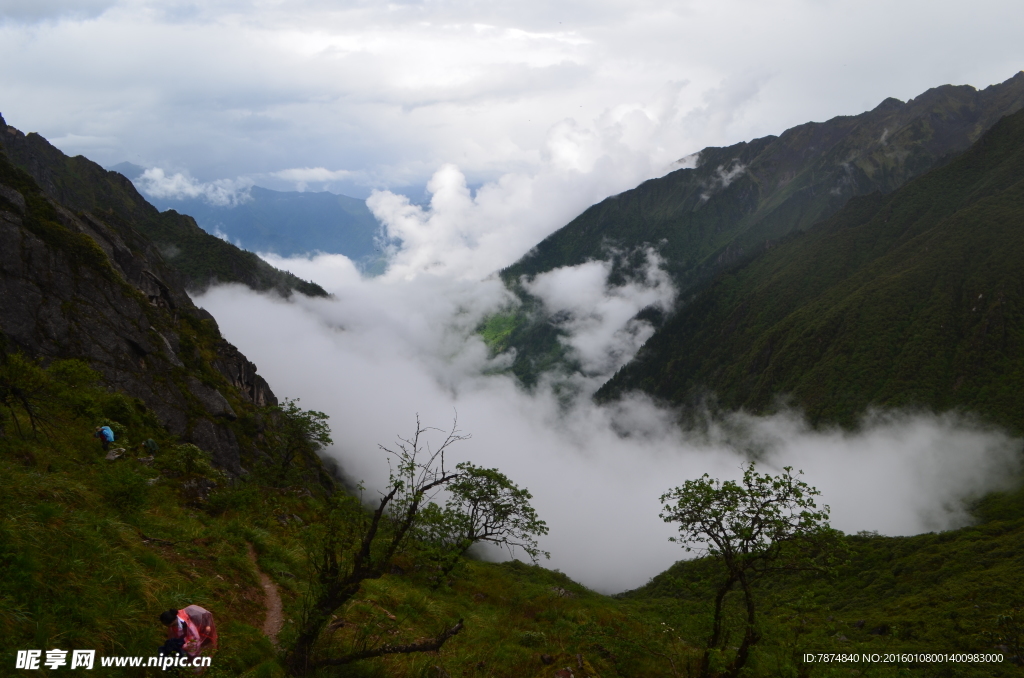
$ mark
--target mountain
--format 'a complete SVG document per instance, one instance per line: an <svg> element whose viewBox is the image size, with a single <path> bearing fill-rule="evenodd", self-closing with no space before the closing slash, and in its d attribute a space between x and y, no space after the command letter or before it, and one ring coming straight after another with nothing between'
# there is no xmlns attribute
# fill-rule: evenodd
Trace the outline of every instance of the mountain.
<svg viewBox="0 0 1024 678"><path fill-rule="evenodd" d="M360 556L367 526L392 534L405 528L389 516L378 523L357 497L337 490L296 417L289 415L251 363L222 337L213 318L189 300L183 275L170 265L123 205L105 203L132 195L82 160L66 165L82 170L71 191L57 181L47 189L0 151L0 520L0 665L14 667L31 651L59 666L71 649L94 650L102 675L138 676L141 669L102 663L115 657L152 657L167 633L155 620L163 610L197 603L214 612L221 638L207 676L294 676L283 659L323 582L318 576ZM828 221L705 283L688 308L734 306L727 318L752 323L761 304L790 344L814 345L813 324L790 330L785 308L803 308L802 320L823 318L835 307L841 321L873 321L873 333L898 332L878 346L913 343L916 334L898 334L902 323L920 322L926 340L954 321L958 332L913 351L941 354L948 342L956 364L1007 371L1019 369L1020 226L1024 112L999 122L970 151L890 194L859 197ZM493 563L465 560L439 580L431 542L403 550L387 570L361 583L348 604L330 612L322 652L368 657L316 675L433 677L480 675L536 678L695 675L722 569L712 556L680 562L639 590L611 598L587 590L561 573L517 562ZM808 570L756 582L762 627L744 675L760 678L858 672L881 676L1014 676L1021 670L1019 554L1024 547L1024 491L989 495L972 507L980 525L937 534L892 539L865 533L848 538L849 552L830 577ZM117 428L121 455L105 456L90 432L101 421ZM736 592L721 598L732 633L747 610ZM701 318L728 342L735 329L711 312ZM94 208L72 207L53 197L61 192L92 197ZM846 658L820 671L804 658L810 652ZM461 631L439 648L429 642L456 620ZM957 653L962 658L939 663L934 652ZM876 662L848 660L854 654L880 656ZM716 661L728 663L729 646ZM995 396L1013 385L1001 381ZM398 653L373 658L383 648Z"/></svg>
<svg viewBox="0 0 1024 678"><path fill-rule="evenodd" d="M110 172L82 156L68 157L36 133L24 134L0 118L0 147L13 164L28 172L47 196L74 212L84 211L99 215L108 223L127 223L155 245L168 265L183 276L183 280L190 289L202 290L213 281L242 283L258 291L274 289L286 295L296 291L312 296L326 296L326 292L314 283L303 281L291 274L274 268L256 256L203 231L191 217L172 211L160 212L142 197L128 179L115 172Z"/></svg>
<svg viewBox="0 0 1024 678"><path fill-rule="evenodd" d="M539 369L549 367L563 358L558 342L559 333L517 282L558 267L576 265L592 259L615 259L617 275L628 277L636 264L633 254L648 246L657 249L685 300L693 289L727 267L775 245L781 239L834 214L854 196L891 192L912 178L964 151L1000 118L1024 107L1024 75L1023 71L1003 83L979 91L969 86L944 86L932 89L906 103L889 98L871 111L798 126L780 134L721 148L707 148L699 152L695 169L681 169L595 204L502 272L502 277L527 303L511 330L495 345L495 349L517 348L515 372L529 382Z"/></svg>
<svg viewBox="0 0 1024 678"><path fill-rule="evenodd" d="M382 272L385 263L378 241L380 225L362 200L328 192L281 192L254 186L248 190L243 201L230 205L214 205L202 198L176 199L148 198L160 210L173 209L191 215L205 231L221 235L253 251L270 252L284 256L297 256L319 251L346 255L368 272Z"/></svg>
<svg viewBox="0 0 1024 678"><path fill-rule="evenodd" d="M18 353L47 361L69 359L83 360L99 373L108 387L127 395L122 419L150 412L167 431L210 452L216 464L237 476L254 459L255 411L278 401L250 361L222 337L211 315L193 305L174 270L170 269L152 244L113 211L73 211L46 195L34 180L0 152L0 352Z"/></svg>
<svg viewBox="0 0 1024 678"><path fill-rule="evenodd" d="M723 407L766 411L780 395L787 395L815 421L851 424L870 406L969 410L1019 433L1024 432L1024 233L1024 114L1024 110L1003 118L966 152L889 194L877 193L854 199L832 217L719 276L696 293L597 394L603 400L635 388L672 403L688 402L713 392Z"/></svg>

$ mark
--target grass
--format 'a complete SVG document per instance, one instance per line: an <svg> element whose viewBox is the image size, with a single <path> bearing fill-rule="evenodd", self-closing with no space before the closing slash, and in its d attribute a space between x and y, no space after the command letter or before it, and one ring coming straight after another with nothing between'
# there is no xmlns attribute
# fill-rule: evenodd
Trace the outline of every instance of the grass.
<svg viewBox="0 0 1024 678"><path fill-rule="evenodd" d="M159 612L195 603L215 612L221 641L208 676L283 676L278 650L261 634L265 596L247 552L252 543L259 569L271 576L282 594L286 622L279 639L285 648L294 636L310 574L306 545L326 513L325 495L298 482L285 486L264 481L256 470L249 480L232 482L209 465L193 464L193 474L217 484L206 500L186 492L181 456L189 452L138 411L126 423L113 420L127 455L111 463L91 435L94 423L112 412L126 413L125 397L98 388L79 363L58 362L45 369L10 355L0 372L0 387L33 383L37 432L18 403L5 398L0 439L0 480L5 510L0 517L0 631L6 639L0 665L11 667L16 649L96 649L98 655L152 655L163 640ZM466 627L437 653L391 656L320 671L323 676L419 678L429 676L547 677L568 666L578 675L625 677L694 675L708 631L711 595L720 565L709 559L680 562L638 590L614 598L590 591L559 572L515 561L497 564L468 560L440 587L411 551L398 559L390 574L365 583L357 596L335 614L335 629L322 638L320 651L332 657L383 643L408 643L433 636L462 618ZM1024 549L1024 492L989 495L974 508L983 521L964 530L902 538L850 536L851 558L833 579L803 575L763 580L758 587L763 638L751 660L748 676L918 675L1011 676L1020 670L1008 661L998 665L808 665L801 660L805 652L992 652L1011 641L997 619L1023 602L1024 576L1018 557ZM137 443L150 437L161 445L151 466ZM727 599L728 623L738 630L739 599Z"/></svg>

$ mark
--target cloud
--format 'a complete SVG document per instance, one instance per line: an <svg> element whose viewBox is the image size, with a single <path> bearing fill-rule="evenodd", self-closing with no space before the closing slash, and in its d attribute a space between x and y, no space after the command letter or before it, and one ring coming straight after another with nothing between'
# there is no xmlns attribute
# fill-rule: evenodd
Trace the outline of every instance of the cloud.
<svg viewBox="0 0 1024 678"><path fill-rule="evenodd" d="M329 170L323 167L306 167L304 168L291 168L270 173L272 177L293 183L298 191L305 191L310 184L317 184L328 185L351 178L357 173L347 170Z"/></svg>
<svg viewBox="0 0 1024 678"><path fill-rule="evenodd" d="M738 159L734 159L728 166L722 164L716 169L715 174L706 181L702 192L700 198L702 202L709 200L711 195L728 187L734 180L745 172L747 167L740 163Z"/></svg>
<svg viewBox="0 0 1024 678"><path fill-rule="evenodd" d="M617 117L632 129L620 138L635 151L645 144L654 169L709 145L724 145L781 131L801 122L859 113L891 95L905 100L943 82L985 85L1006 79L1019 69L1024 50L1013 32L1018 7L1013 2L982 0L978 10L965 17L952 12L926 11L918 0L898 7L872 0L853 16L840 3L782 0L753 4L740 0L706 3L632 2L519 2L512 8L460 0L444 3L206 2L6 0L6 17L62 17L35 23L10 20L0 24L0 60L20 66L0 72L3 112L10 123L60 141L62 151L86 154L106 167L126 160L145 166L187 168L198 181L243 176L271 177L290 168L342 168L357 173L332 185L345 190L422 186L442 163L456 163L471 185L490 182L507 173L534 173L551 156L583 172L600 157L585 142L599 140L604 121ZM864 34L873 34L877 49L861 50ZM871 18L881 12L888 18L881 28ZM722 35L736 38L723 50ZM111 140L101 146L85 143L94 139Z"/></svg>
<svg viewBox="0 0 1024 678"><path fill-rule="evenodd" d="M644 308L653 308L665 313L670 311L675 300L676 290L669 276L662 268L663 260L652 248L644 252L644 265L623 284L615 285L608 282L613 270L613 261L591 261L575 266L557 268L524 281L524 288L531 294L539 298L556 325L568 334L561 339L579 361L585 375L607 379L631 358L655 331L651 323L635 318Z"/></svg>
<svg viewBox="0 0 1024 678"><path fill-rule="evenodd" d="M30 23L63 19L73 19L78 20L95 18L116 4L117 0L0 0L0 22L9 21Z"/></svg>
<svg viewBox="0 0 1024 678"><path fill-rule="evenodd" d="M492 356L476 331L486 317L517 303L493 272L513 262L534 243L597 196L651 169L650 158L630 155L623 128L611 123L571 142L605 149L587 163L563 162L555 150L537 173L511 172L472 191L458 166L444 165L431 177L429 206L416 206L403 196L379 190L367 201L392 243L387 273L367 280L345 256L324 254L305 258L266 257L271 264L322 284L333 296L329 299L263 297L241 287L214 287L196 301L215 314L225 335L255 361L279 395L302 398L302 405L329 413L337 444L328 451L351 477L379 490L387 482L386 466L376 447L408 432L416 412L428 424L444 428L457 411L461 428L474 435L456 454L501 469L534 494L536 507L552 529L542 545L554 555L551 565L606 593L638 586L685 554L666 541L672 530L658 519L658 497L669 488L702 474L738 479L744 461L754 458L767 468L798 467L833 507L834 525L846 531L874 530L884 534L909 534L966 525L965 502L1003 484L1019 470L1020 442L967 418L923 413L873 413L857 432L811 429L797 412L757 418L741 412L708 419L700 429L680 430L677 413L636 394L599 408L590 397L605 379L633 355L652 330L635 316L643 307L669 309L676 293L654 249L632 254L609 249L607 260L560 268L523 282L566 333L565 344L580 359L582 374L547 376L529 393L507 374L508 356ZM736 166L721 170L720 184L738 175Z"/></svg>
<svg viewBox="0 0 1024 678"><path fill-rule="evenodd" d="M248 190L252 183L246 179L232 180L220 180L213 182L199 182L186 173L176 173L168 176L162 168L148 168L133 183L144 193L154 198L171 199L201 198L211 204L221 206L231 206L251 200Z"/></svg>
<svg viewBox="0 0 1024 678"><path fill-rule="evenodd" d="M677 113L673 103L682 85L678 84L655 107L622 106L586 126L569 119L551 128L543 148L541 164L531 171L508 172L472 191L462 170L449 162L435 172L426 186L432 197L427 208L413 204L407 197L384 190L372 192L366 204L383 225L389 238L403 245L393 249L388 276L410 279L421 274L482 278L514 262L531 247L592 204L673 169L674 155L653 143Z"/></svg>
<svg viewBox="0 0 1024 678"><path fill-rule="evenodd" d="M1005 483L1019 470L1020 442L962 417L916 413L875 414L856 432L811 429L797 412L763 418L737 413L713 420L699 430L680 430L676 414L637 394L600 408L589 399L596 382L582 379L574 397L546 382L529 394L501 371L501 358L492 358L474 330L486 315L512 302L499 280L428 274L361 279L353 263L338 254L306 259L270 259L273 263L320 282L334 294L333 299L282 298L258 295L242 287L215 287L195 301L214 313L225 335L252 359L280 396L302 397L302 406L328 412L336 443L328 452L353 480L365 480L372 492L387 483L387 466L376 445L409 433L416 413L430 426L447 427L457 411L460 428L474 436L454 450L455 457L499 468L534 494L534 505L552 529L541 545L553 554L549 563L594 588L608 593L638 586L686 554L667 541L673 530L658 519L658 497L669 488L706 473L722 478L739 478L744 461L756 457L763 468L776 470L788 464L804 470L807 482L821 489L837 527L848 532L870 530L892 535L958 527L969 521L963 503ZM599 307L616 295L600 265L563 271L576 289L562 298L549 294L550 303L578 309L586 294Z"/></svg>

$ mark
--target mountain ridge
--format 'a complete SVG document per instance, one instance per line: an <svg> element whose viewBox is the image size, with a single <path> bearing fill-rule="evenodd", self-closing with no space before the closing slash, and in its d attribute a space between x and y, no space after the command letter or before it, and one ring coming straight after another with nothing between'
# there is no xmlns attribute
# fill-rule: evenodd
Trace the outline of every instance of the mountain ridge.
<svg viewBox="0 0 1024 678"><path fill-rule="evenodd" d="M221 336L213 316L194 305L182 285L181 277L166 264L155 247L129 222L119 219L116 212L71 210L47 195L29 174L12 164L5 152L0 152L0 354L20 354L49 363L67 359L83 360L101 375L106 387L130 397L124 401L123 417L133 418L149 412L169 433L208 451L217 466L238 477L259 455L257 442L264 427L259 412L277 404L277 398L251 361ZM333 482L313 463L314 471L328 484Z"/></svg>
<svg viewBox="0 0 1024 678"><path fill-rule="evenodd" d="M112 222L130 222L159 249L165 262L179 273L188 287L197 290L205 289L211 282L238 282L259 291L275 290L286 296L294 291L313 296L328 296L320 286L274 268L256 256L203 231L192 218L172 210L161 212L147 202L127 178L116 172L111 172L82 156L69 157L36 133L23 134L0 117L0 146L11 162L28 172L47 195L73 211L104 211Z"/></svg>
<svg viewBox="0 0 1024 678"><path fill-rule="evenodd" d="M722 407L767 412L785 394L815 422L853 425L869 406L892 408L923 407L939 411L963 408L1016 432L1024 431L1024 372L1019 368L1024 351L1024 282L1016 263L1024 252L1024 110L997 122L975 145L946 164L916 178L890 194L876 193L852 199L839 213L715 278L648 340L636 357L601 388L596 397L603 402L629 390L640 390L673 404L693 403L712 392Z"/></svg>
<svg viewBox="0 0 1024 678"><path fill-rule="evenodd" d="M513 371L528 385L540 371L565 362L568 358L559 343L560 332L519 282L558 267L577 265L593 259L608 259L611 249L629 253L655 247L685 300L693 289L717 273L836 213L850 198L878 191L888 193L932 167L940 166L965 149L1002 116L1024 108L1024 71L1004 82L978 91L974 87L946 85L934 88L905 103L889 98L866 113L799 125L779 134L723 147L709 147L700 152L697 168L677 170L600 202L539 243L527 255L501 272L502 280L526 302L512 330L495 349L517 349ZM629 256L617 256L612 282L628 277L638 266Z"/></svg>

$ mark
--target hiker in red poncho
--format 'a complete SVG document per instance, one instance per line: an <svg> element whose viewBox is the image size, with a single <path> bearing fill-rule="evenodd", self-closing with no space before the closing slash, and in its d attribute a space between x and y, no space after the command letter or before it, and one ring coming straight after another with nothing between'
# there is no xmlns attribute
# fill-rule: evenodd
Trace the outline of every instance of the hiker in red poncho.
<svg viewBox="0 0 1024 678"><path fill-rule="evenodd" d="M217 645L217 633L212 614L208 610L196 605L190 605L181 610L169 610L160 614L160 621L168 627L168 640L183 640L182 650L192 657L199 655L202 650L207 648L216 649Z"/></svg>

